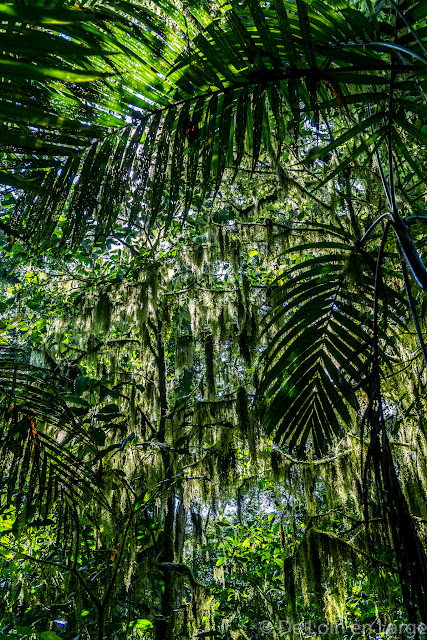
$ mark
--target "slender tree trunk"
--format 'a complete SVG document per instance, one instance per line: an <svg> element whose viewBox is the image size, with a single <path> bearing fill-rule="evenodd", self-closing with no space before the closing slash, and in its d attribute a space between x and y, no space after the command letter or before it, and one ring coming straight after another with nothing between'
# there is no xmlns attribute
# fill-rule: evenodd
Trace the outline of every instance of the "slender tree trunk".
<svg viewBox="0 0 427 640"><path fill-rule="evenodd" d="M155 640L172 640L175 623L174 609L176 609L175 594L175 579L174 572L170 570L164 570L164 591L161 597L161 618L155 622ZM156 328L157 363L159 380L160 419L158 436L159 442L166 443L166 417L168 410L166 379L165 350L161 334L162 324L159 319ZM160 539L159 562L174 564L175 495L172 490L166 498L166 512L164 522L163 533ZM173 470L173 461L169 450L165 448L162 452L164 479L169 480ZM169 482L165 482L166 488Z"/></svg>
<svg viewBox="0 0 427 640"><path fill-rule="evenodd" d="M174 609L176 609L175 594L175 585L176 579L173 571L169 568L163 569L164 589L161 604L161 618L156 622L155 633L156 640L172 640L174 631L175 621ZM164 523L164 527L162 539L162 548L160 558L161 562L174 564L174 522L175 500L173 495L169 495L167 502L167 511Z"/></svg>
<svg viewBox="0 0 427 640"><path fill-rule="evenodd" d="M104 640L104 607L98 607L98 640Z"/></svg>

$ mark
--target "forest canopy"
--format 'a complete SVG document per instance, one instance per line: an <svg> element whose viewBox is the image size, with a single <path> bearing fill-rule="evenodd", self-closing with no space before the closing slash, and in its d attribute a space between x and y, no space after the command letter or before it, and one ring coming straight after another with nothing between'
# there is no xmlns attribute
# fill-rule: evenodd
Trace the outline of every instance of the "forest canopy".
<svg viewBox="0 0 427 640"><path fill-rule="evenodd" d="M426 363L426 174L427 8L421 0L365 0L245 0L227 3L136 0L1 3L0 106L0 252L0 443L2 466L0 490L0 638L103 640L195 638L245 639L314 636L422 637L427 627L427 514Z"/></svg>

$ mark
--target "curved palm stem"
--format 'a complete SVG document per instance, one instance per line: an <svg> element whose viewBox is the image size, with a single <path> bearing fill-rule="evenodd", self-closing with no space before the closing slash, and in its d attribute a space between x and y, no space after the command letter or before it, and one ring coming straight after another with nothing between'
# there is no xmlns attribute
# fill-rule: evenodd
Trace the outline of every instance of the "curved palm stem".
<svg viewBox="0 0 427 640"><path fill-rule="evenodd" d="M427 367L427 351L421 330L417 314L409 280L408 276L405 262L401 254L401 263L405 286L406 293L411 312L417 335L424 361Z"/></svg>
<svg viewBox="0 0 427 640"><path fill-rule="evenodd" d="M427 221L427 216L426 216L412 215L414 216L409 216L404 219L405 223L408 224L408 223L411 224L417 221L418 220Z"/></svg>
<svg viewBox="0 0 427 640"><path fill-rule="evenodd" d="M360 240L356 243L358 247L362 246L367 239L380 221L389 216L391 215L388 211L387 213L383 214L376 219L368 229Z"/></svg>
<svg viewBox="0 0 427 640"><path fill-rule="evenodd" d="M427 270L414 243L404 219L401 217L395 195L392 144L391 110L392 106L392 87L389 106L388 158L389 158L389 183L387 180L378 148L376 147L375 152L379 167L381 180L386 197L392 211L392 224L397 240L399 251L403 256L413 276L419 287L423 290L427 290ZM369 115L372 116L370 104L368 104ZM375 133L375 128L373 123L371 127L373 133Z"/></svg>

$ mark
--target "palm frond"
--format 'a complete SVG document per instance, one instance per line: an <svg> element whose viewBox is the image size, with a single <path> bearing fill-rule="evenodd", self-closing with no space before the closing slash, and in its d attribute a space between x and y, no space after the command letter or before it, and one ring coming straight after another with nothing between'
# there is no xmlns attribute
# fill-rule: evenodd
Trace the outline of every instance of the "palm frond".
<svg viewBox="0 0 427 640"><path fill-rule="evenodd" d="M336 437L340 436L352 421L351 411L358 411L358 403L354 388L363 387L368 371L368 365L372 343L372 306L374 290L374 275L371 264L354 249L349 237L338 228L329 227L340 240L325 240L297 246L307 256L288 270L280 279L285 281L275 290L274 305L264 332L267 336L271 330L274 335L263 355L264 376L259 391L267 407L264 423L268 433L273 433L276 441L284 443L302 453L309 439L317 455L323 453ZM399 309L403 303L401 296L385 285L383 296L387 301L387 317L400 324ZM384 331L381 337L383 358L387 367L392 349L392 341ZM286 252L295 252L296 246Z"/></svg>
<svg viewBox="0 0 427 640"><path fill-rule="evenodd" d="M0 454L2 459L3 481L2 493L6 506L14 504L17 514L22 507L27 519L38 517L47 518L50 509L59 496L64 495L71 502L84 502L90 495L103 505L107 505L99 488L97 478L82 456L85 451L94 458L97 451L96 445L87 432L76 420L72 412L61 398L60 380L58 376L48 376L47 372L26 362L21 351L3 346L0 355L0 400L2 427L0 442Z"/></svg>
<svg viewBox="0 0 427 640"><path fill-rule="evenodd" d="M337 9L320 0L308 4L276 1L266 9L253 0L246 9L228 9L220 22L201 12L184 17L166 0L162 4L163 19L142 4L122 1L80 11L72 7L42 10L38 22L18 22L18 14L6 15L4 28L9 44L4 60L10 76L0 87L5 98L3 137L10 153L1 180L14 188L23 187L28 179L39 193L24 196L6 221L19 233L38 242L47 237L61 215L67 216L63 239L77 244L87 232L95 239L108 232L118 215L126 216L131 227L138 214L147 225L168 224L177 211L188 213L196 188L202 195L217 188L227 167L233 162L235 173L248 151L255 166L263 145L269 146L271 113L279 139L286 137L290 122L297 134L301 118L309 116L318 128L320 114L325 115L334 105L341 112L371 96L379 111L372 116L363 113L343 134L312 152L311 159L358 140L358 149L345 155L344 164L373 153L373 146L382 144L385 124L382 119L389 95L390 74L395 74L395 103L410 101L416 109L423 109L426 62L422 11L414 6L405 14L406 30L402 42L392 40L394 13L382 8L381 22L375 12L368 17L343 3ZM16 43L35 29L41 42L32 66L18 58ZM425 133L397 109L395 126L404 128L407 139L425 144ZM12 68L21 65L18 80L12 76ZM48 206L47 226L41 212ZM377 127L375 133L370 129L373 119ZM19 101L16 117L11 113ZM43 157L46 167L37 165Z"/></svg>

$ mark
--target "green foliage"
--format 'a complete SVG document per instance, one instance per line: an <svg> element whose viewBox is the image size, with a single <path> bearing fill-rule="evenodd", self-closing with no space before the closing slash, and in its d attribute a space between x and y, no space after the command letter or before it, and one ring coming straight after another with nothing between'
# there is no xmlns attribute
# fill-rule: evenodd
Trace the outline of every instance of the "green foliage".
<svg viewBox="0 0 427 640"><path fill-rule="evenodd" d="M0 493L2 575L7 596L1 607L1 633L7 637L132 638L248 637L268 622L276 636L281 616L307 625L316 618L338 623L387 616L388 622L427 619L425 383L425 241L423 208L425 181L426 12L423 2L338 3L247 0L227 6L119 1L107 4L2 5L2 166L0 375L2 475Z"/></svg>

